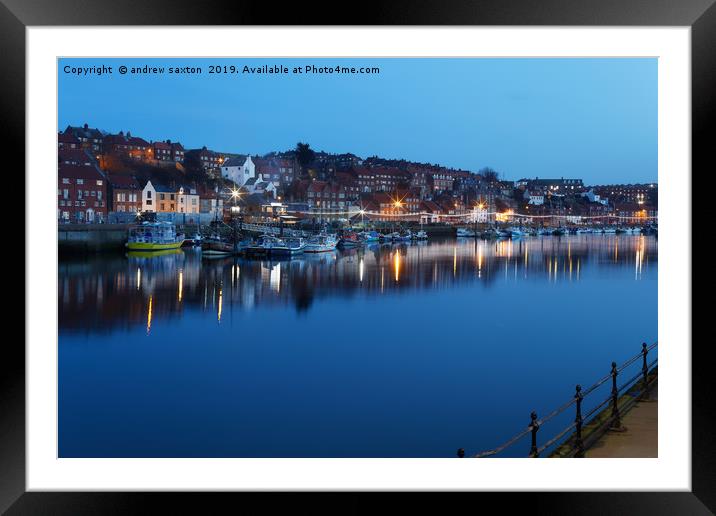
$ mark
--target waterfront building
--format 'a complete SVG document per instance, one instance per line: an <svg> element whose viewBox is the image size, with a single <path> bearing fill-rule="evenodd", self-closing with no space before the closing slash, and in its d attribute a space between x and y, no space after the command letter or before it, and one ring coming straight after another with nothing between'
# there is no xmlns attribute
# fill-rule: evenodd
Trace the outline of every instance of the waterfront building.
<svg viewBox="0 0 716 516"><path fill-rule="evenodd" d="M110 200L110 210L115 212L126 213L135 213L142 210L142 190L138 181L132 175L110 174L107 180L109 187L108 197Z"/></svg>
<svg viewBox="0 0 716 516"><path fill-rule="evenodd" d="M206 213L210 214L214 217L223 216L224 206L224 201L217 191L213 189L205 189L203 190L199 190L199 213Z"/></svg>
<svg viewBox="0 0 716 516"><path fill-rule="evenodd" d="M420 204L421 219L421 223L435 223L440 221L440 217L443 213L442 207L433 201L429 200L423 200Z"/></svg>
<svg viewBox="0 0 716 516"><path fill-rule="evenodd" d="M182 184L177 191L177 202L176 207L177 213L200 213L200 198L195 187L183 186Z"/></svg>
<svg viewBox="0 0 716 516"><path fill-rule="evenodd" d="M100 169L95 165L90 166L82 165L60 164L58 168L58 196L57 214L58 220L62 222L89 223L105 222L108 213L107 200L107 181Z"/></svg>
<svg viewBox="0 0 716 516"><path fill-rule="evenodd" d="M345 187L335 182L317 181L312 181L308 187L306 194L307 198L307 203L312 211L321 212L347 212L348 202L346 195Z"/></svg>
<svg viewBox="0 0 716 516"><path fill-rule="evenodd" d="M157 212L161 213L172 212L177 212L177 192L174 188L170 188L162 185L154 185L149 180L142 191L142 211L149 212Z"/></svg>

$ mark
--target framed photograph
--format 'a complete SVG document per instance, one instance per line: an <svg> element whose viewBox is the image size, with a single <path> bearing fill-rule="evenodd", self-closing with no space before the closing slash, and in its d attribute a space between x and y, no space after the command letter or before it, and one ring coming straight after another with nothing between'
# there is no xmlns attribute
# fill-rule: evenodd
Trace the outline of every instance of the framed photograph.
<svg viewBox="0 0 716 516"><path fill-rule="evenodd" d="M374 19L337 20L292 8L274 14L251 2L236 6L94 4L5 1L3 8L2 99L12 163L25 170L26 340L8 355L2 398L0 507L9 514L149 512L152 501L205 512L211 493L350 491L354 494L328 502L334 510L372 509L381 503L367 493L384 491L531 492L507 503L539 503L545 512L585 514L611 512L709 514L716 509L708 359L691 338L691 171L705 166L707 129L713 125L716 10L707 0L674 7L634 1L610 8L586 1L544 9L517 3L508 8L462 2L415 9L399 3L381 6ZM317 507L296 493L287 503Z"/></svg>

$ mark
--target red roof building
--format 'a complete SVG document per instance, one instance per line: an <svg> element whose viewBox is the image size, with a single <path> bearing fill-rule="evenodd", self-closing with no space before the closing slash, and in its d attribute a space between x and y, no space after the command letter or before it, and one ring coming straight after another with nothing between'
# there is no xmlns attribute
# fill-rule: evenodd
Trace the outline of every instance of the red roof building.
<svg viewBox="0 0 716 516"><path fill-rule="evenodd" d="M312 181L306 191L307 203L312 210L329 211L347 211L349 203L346 197L345 188L341 185L333 182L317 181Z"/></svg>
<svg viewBox="0 0 716 516"><path fill-rule="evenodd" d="M101 151L104 137L101 131L95 128L90 128L86 122L83 126L79 127L68 126L65 130L64 133L75 137L79 142L82 149L89 149L92 153L97 153Z"/></svg>
<svg viewBox="0 0 716 516"><path fill-rule="evenodd" d="M66 148L58 149L58 164L63 165L89 166L93 166L97 165L97 161L93 155L88 150L77 148L71 148Z"/></svg>
<svg viewBox="0 0 716 516"><path fill-rule="evenodd" d="M81 145L79 139L70 133L64 132L58 132L58 150L65 150L80 149Z"/></svg>
<svg viewBox="0 0 716 516"><path fill-rule="evenodd" d="M135 213L141 211L142 207L142 189L139 183L133 176L116 174L113 174L108 177L110 205L110 211L121 212L130 212Z"/></svg>
<svg viewBox="0 0 716 516"><path fill-rule="evenodd" d="M103 153L126 157L139 160L143 160L152 159L153 152L149 143L145 140L141 138L132 136L130 132L125 133L121 130L119 134L113 135L108 135L104 137L103 146Z"/></svg>
<svg viewBox="0 0 716 516"><path fill-rule="evenodd" d="M151 159L158 161L174 161L172 153L172 147L169 141L158 141L154 142L151 142L150 146L151 154Z"/></svg>
<svg viewBox="0 0 716 516"><path fill-rule="evenodd" d="M95 223L105 221L108 212L107 199L107 181L97 166L72 165L60 164L58 168L58 201L57 212L58 220L65 222L80 222Z"/></svg>

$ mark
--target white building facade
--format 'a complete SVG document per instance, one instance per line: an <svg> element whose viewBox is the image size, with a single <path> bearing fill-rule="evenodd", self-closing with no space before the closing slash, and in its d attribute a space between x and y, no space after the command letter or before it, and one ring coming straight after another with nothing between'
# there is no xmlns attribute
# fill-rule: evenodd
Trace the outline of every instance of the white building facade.
<svg viewBox="0 0 716 516"><path fill-rule="evenodd" d="M233 181L240 187L246 184L249 179L256 178L256 173L255 164L250 156L247 156L243 162L242 162L241 158L230 158L225 161L221 167L222 176Z"/></svg>
<svg viewBox="0 0 716 516"><path fill-rule="evenodd" d="M177 193L177 213L200 213L200 199L195 188L181 186Z"/></svg>

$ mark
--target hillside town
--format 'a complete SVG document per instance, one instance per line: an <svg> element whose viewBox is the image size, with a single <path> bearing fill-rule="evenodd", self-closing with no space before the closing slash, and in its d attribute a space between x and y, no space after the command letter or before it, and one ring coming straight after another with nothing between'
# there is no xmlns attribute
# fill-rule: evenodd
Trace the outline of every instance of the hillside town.
<svg viewBox="0 0 716 516"><path fill-rule="evenodd" d="M59 223L89 223L130 222L140 213L161 213L179 222L194 223L227 219L237 212L249 216L288 214L299 219L351 219L360 215L383 221L399 219L433 223L475 213L475 222L486 222L517 214L523 218L553 216L575 223L590 217L618 217L644 221L658 216L658 184L585 184L582 179L561 177L550 178L524 177L514 181L501 178L498 172L489 168L473 171L450 168L442 165L372 157L362 158L353 154L333 154L315 151L306 143L298 143L295 149L261 155L225 152L204 147L186 150L179 141L149 141L128 131L112 134L86 124L69 127L58 133L58 196L57 217Z"/></svg>

